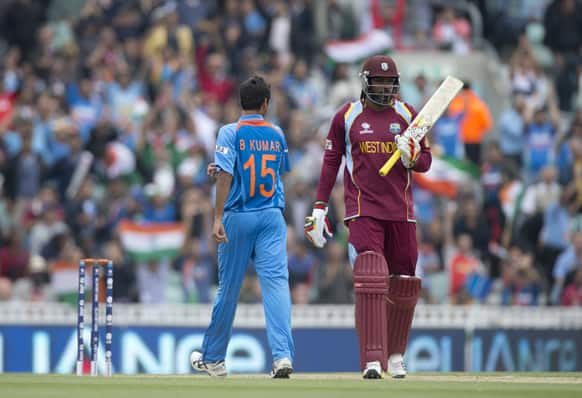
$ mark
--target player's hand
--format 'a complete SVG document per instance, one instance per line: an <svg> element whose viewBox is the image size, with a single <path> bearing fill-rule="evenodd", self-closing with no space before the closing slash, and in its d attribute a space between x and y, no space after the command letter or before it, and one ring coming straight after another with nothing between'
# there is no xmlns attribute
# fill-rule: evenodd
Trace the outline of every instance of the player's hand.
<svg viewBox="0 0 582 398"><path fill-rule="evenodd" d="M207 169L207 174L210 179L210 180L214 182L216 180L217 174L219 170L217 165L213 162L212 162L208 164Z"/></svg>
<svg viewBox="0 0 582 398"><path fill-rule="evenodd" d="M401 160L403 164L406 168L412 168L415 164L418 157L421 149L420 144L418 140L412 137L405 134L395 136L396 145L397 149L401 151Z"/></svg>
<svg viewBox="0 0 582 398"><path fill-rule="evenodd" d="M331 238L332 236L329 220L327 216L328 210L327 204L324 202L316 202L312 211L312 215L305 218L304 232L307 239L309 239L316 247L321 248L326 244L327 240L324 233Z"/></svg>
<svg viewBox="0 0 582 398"><path fill-rule="evenodd" d="M214 220L213 231L213 236L216 242L219 243L228 243L228 239L226 235L224 227L222 222L221 219L216 219Z"/></svg>

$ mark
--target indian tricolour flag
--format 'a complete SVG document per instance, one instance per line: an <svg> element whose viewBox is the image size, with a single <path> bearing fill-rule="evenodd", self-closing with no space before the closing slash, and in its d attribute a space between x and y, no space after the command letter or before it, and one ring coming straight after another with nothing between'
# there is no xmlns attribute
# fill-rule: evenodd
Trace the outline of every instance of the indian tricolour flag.
<svg viewBox="0 0 582 398"><path fill-rule="evenodd" d="M392 48L393 43L391 38L384 30L373 30L353 40L328 41L325 45L325 52L332 60L336 62L353 63L373 55L384 52Z"/></svg>
<svg viewBox="0 0 582 398"><path fill-rule="evenodd" d="M119 232L123 248L135 261L146 261L164 259L173 259L178 255L185 241L185 231L182 223L158 223L142 224L129 221L122 221L119 226Z"/></svg>
<svg viewBox="0 0 582 398"><path fill-rule="evenodd" d="M73 304L76 303L78 290L79 276L79 265L78 261L55 260L48 265L51 272L51 286L52 290L57 296L60 301ZM91 274L91 267L87 267L86 272L87 288L91 289L90 283L92 283Z"/></svg>
<svg viewBox="0 0 582 398"><path fill-rule="evenodd" d="M465 185L469 184L479 179L479 169L471 163L465 161L444 157L433 156L431 167L426 173L414 173L414 178L415 182L418 186L435 194L452 198L456 197L459 187Z"/></svg>

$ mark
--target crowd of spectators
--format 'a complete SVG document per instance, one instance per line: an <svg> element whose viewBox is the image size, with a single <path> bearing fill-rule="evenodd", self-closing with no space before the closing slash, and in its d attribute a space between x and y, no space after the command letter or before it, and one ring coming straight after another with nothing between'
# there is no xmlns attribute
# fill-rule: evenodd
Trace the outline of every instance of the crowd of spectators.
<svg viewBox="0 0 582 398"><path fill-rule="evenodd" d="M116 302L211 302L216 284L216 247L210 238L213 187L206 174L219 126L238 119L237 83L258 72L271 83L272 97L268 119L280 125L286 133L293 170L286 178L290 286L294 303L349 303L353 301L344 227L341 180L333 190L330 206L335 235L324 250L314 250L303 237L303 221L312 206L329 118L342 103L359 95L358 63L334 63L324 52L325 43L350 40L375 29L388 33L396 50L472 52L472 27L466 11L442 7L439 2L391 0L345 1L273 0L123 0L9 0L0 5L0 288L0 300L52 301L68 299L61 286L68 278L58 273L68 265L72 270L82 257L105 257L114 260ZM495 119L469 83L434 131L434 154L461 161L478 171L480 184L459 185L455 198L439 196L418 187L415 192L418 221L419 256L418 271L424 278L424 302L465 304L474 302L513 305L582 304L582 221L577 218L582 202L582 118L579 82L582 78L580 1L560 0L534 12L524 5L524 17L506 62L512 106ZM142 223L182 223L186 239L178 257L139 261L129 256L118 234L122 219ZM437 84L420 73L413 81L402 81L402 96L419 109ZM241 292L241 301L252 303L261 300L257 279L250 267ZM476 2L484 17L495 15L497 2ZM520 19L510 14L504 26L515 27ZM494 43L499 31L484 31Z"/></svg>
<svg viewBox="0 0 582 398"><path fill-rule="evenodd" d="M487 106L469 87L454 102L433 130L436 151L452 159L467 161L478 167L479 182L462 186L454 200L431 197L419 205L430 208L420 213L431 215L420 221L420 254L419 267L425 278L425 300L437 303L448 302L460 304L487 303L510 305L579 305L582 293L580 282L582 235L580 176L582 119L582 97L579 89L582 78L582 3L574 0L536 2L514 1L509 8L505 2L479 2L487 26L489 16L489 40L495 44L507 71L507 94L511 104L493 121ZM423 76L418 76L415 86L424 88Z"/></svg>

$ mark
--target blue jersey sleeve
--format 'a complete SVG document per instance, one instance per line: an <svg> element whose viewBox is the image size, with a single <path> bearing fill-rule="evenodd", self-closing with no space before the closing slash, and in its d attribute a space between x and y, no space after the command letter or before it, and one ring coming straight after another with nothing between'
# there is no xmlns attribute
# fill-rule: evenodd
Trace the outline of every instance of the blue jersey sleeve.
<svg viewBox="0 0 582 398"><path fill-rule="evenodd" d="M232 175L234 174L234 169L235 161L237 156L235 148L235 130L232 126L228 125L223 127L219 130L218 134L215 152L215 163L220 169Z"/></svg>

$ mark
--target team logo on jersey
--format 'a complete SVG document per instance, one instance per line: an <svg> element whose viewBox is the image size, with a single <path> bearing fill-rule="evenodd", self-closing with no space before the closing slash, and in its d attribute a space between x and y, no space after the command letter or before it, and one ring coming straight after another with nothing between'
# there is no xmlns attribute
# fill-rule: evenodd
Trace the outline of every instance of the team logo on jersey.
<svg viewBox="0 0 582 398"><path fill-rule="evenodd" d="M330 139L326 139L325 142L325 150L332 150L332 141Z"/></svg>
<svg viewBox="0 0 582 398"><path fill-rule="evenodd" d="M366 122L363 122L361 125L362 130L360 130L359 134L373 134L373 130L370 129L370 124Z"/></svg>
<svg viewBox="0 0 582 398"><path fill-rule="evenodd" d="M389 132L393 134L396 134L400 133L401 129L401 125L398 123L391 123L389 127Z"/></svg>
<svg viewBox="0 0 582 398"><path fill-rule="evenodd" d="M215 150L217 153L228 154L228 148L224 146L216 145L216 149Z"/></svg>

